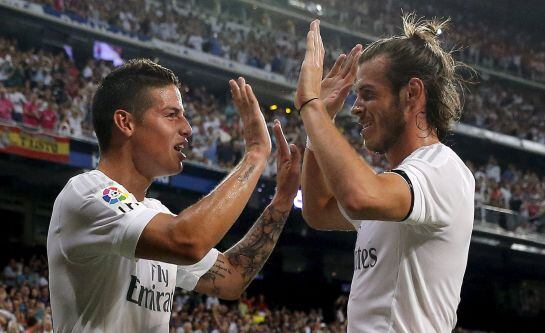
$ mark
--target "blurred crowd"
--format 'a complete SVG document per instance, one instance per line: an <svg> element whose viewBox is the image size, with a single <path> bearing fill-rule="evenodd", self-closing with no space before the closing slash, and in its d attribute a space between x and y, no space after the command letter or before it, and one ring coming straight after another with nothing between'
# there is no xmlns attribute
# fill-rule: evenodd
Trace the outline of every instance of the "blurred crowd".
<svg viewBox="0 0 545 333"><path fill-rule="evenodd" d="M63 53L55 54L33 49L24 52L19 49L16 41L0 38L0 121L23 126L31 130L37 130L81 139L94 140L90 112L91 99L98 81L112 70L112 65L103 61L89 60L79 67ZM190 160L212 167L230 169L239 161L245 151L240 120L237 112L230 101L222 101L202 87L191 88L184 86L183 91L186 116L192 125L193 133L190 150L186 152ZM543 103L543 96L537 96L492 84L483 84L472 94L466 96L466 108L463 120L471 124L540 142L545 143L545 116L535 103ZM477 202L513 210L532 223L521 224L522 228L532 232L539 229L539 222L545 208L545 179L535 173L523 171L512 165L502 169L495 160L487 165L477 166L467 162L477 178ZM360 133L361 128L351 116L338 117L337 125L358 152L379 172L391 168L382 156L371 153L363 148ZM271 129L275 118L281 121L288 140L303 149L305 144L306 136L299 117L279 111L264 110L265 119ZM276 157L272 153L264 175L272 178L276 171Z"/></svg>
<svg viewBox="0 0 545 333"><path fill-rule="evenodd" d="M283 75L290 79L296 79L304 52L304 40L297 35L294 23L288 19L273 25L269 16L231 17L221 10L221 2L217 0L215 8L205 8L194 1L174 2L167 4L160 2L144 1L144 10L135 14L130 11L143 0L134 0L120 3L110 2L90 2L41 0L50 11L67 13L100 27L137 36L151 36L265 70ZM545 95L532 91L525 91L492 82L485 83L471 87L472 93L467 95L466 111L463 119L465 123L545 144ZM451 44L468 45L460 49L460 55L467 61L507 70L512 69L522 73L522 64L527 63L513 48L535 52L521 46L527 44L530 34L521 34L515 43L486 42L495 35L487 33L492 28L482 27L484 21L475 19L466 24L459 24L457 29L467 29L464 33L452 32L456 37ZM348 0L330 0L323 3L325 8L353 8L345 11L324 11L336 13L339 20L350 22L363 29L361 25L373 22L383 22L389 29L373 23L373 30L394 30L393 26L399 26L399 13L392 9L403 6L431 16L434 12L432 6L421 4L394 4L395 0L382 2L364 2L356 4ZM346 51L337 39L327 50L326 68L332 64L335 56ZM371 20L359 19L376 13L382 13ZM502 30L493 30L499 35L508 34ZM471 20L465 16L459 20ZM486 36L472 36L482 33ZM482 44L491 46L482 48ZM457 8L446 8L451 11ZM532 41L532 45L540 45ZM493 56L488 53L501 55Z"/></svg>
<svg viewBox="0 0 545 333"><path fill-rule="evenodd" d="M296 78L299 64L303 54L304 40L297 36L295 23L289 19L277 23L266 13L255 15L248 13L244 18L243 11L232 14L222 9L222 1L218 0L200 4L196 1L168 1L134 0L119 2L84 2L72 0L35 0L34 2L45 4L46 12L56 15L64 13L76 20L89 23L101 28L145 39L152 37L190 47L269 71L282 74L291 79ZM477 11L466 8L463 4L441 3L440 9L426 1L391 0L387 1L313 0L308 3L320 4L323 20L354 30L380 36L394 34L400 25L401 8L406 13L414 10L419 16L434 17L451 17L455 24L443 37L450 48L460 49L459 57L467 62L503 71L538 81L545 81L545 42L536 32L516 29L494 19L489 19ZM349 47L336 39L330 47L326 63L330 64L339 51ZM277 0L278 5L285 7L286 0Z"/></svg>
<svg viewBox="0 0 545 333"><path fill-rule="evenodd" d="M470 161L466 161L467 165L472 172L476 180L476 187L475 200L476 206L487 205L507 209L512 211L517 215L516 224L508 227L510 229L522 232L545 232L545 184L544 179L534 172L521 170L514 165L510 164L502 168L494 157L490 157L488 161L485 165L476 165ZM476 214L475 219L480 218L479 214Z"/></svg>
<svg viewBox="0 0 545 333"><path fill-rule="evenodd" d="M12 258L3 269L0 279L0 332L13 333L26 332L53 333L48 283L47 259L44 257L33 257L28 262L18 261Z"/></svg>
<svg viewBox="0 0 545 333"><path fill-rule="evenodd" d="M312 0L306 1L307 5L303 12L316 12L316 6L311 4L319 4L321 17L324 21L336 24L342 27L378 36L391 35L395 34L400 25L400 17L402 13L416 12L418 16L451 18L453 25L445 34L443 39L451 48L460 49L459 56L462 60L485 67L504 71L536 81L545 81L545 40L531 27L511 26L512 21L500 20L495 16L479 11L476 7L463 2L451 1L433 2L422 0L355 1L351 0ZM287 0L274 0L279 6L286 6ZM257 0L261 2L269 3L269 1Z"/></svg>
<svg viewBox="0 0 545 333"><path fill-rule="evenodd" d="M540 143L545 145L545 94L538 91L534 91L518 87L512 87L502 86L497 83L491 82L483 82L473 88L470 93L465 94L465 104L461 122L467 124L516 137Z"/></svg>

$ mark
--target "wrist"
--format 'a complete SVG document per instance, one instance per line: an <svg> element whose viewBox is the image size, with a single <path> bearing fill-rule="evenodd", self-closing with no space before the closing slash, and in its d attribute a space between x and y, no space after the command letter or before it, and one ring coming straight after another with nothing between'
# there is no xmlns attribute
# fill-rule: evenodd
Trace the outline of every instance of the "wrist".
<svg viewBox="0 0 545 333"><path fill-rule="evenodd" d="M267 162L269 155L267 152L261 149L248 149L245 153L243 159L244 161L248 161L250 163L255 164L264 168Z"/></svg>
<svg viewBox="0 0 545 333"><path fill-rule="evenodd" d="M322 103L319 97L314 97L303 101L301 105L297 110L297 111L300 115L302 111L306 109L312 108L314 103Z"/></svg>
<svg viewBox="0 0 545 333"><path fill-rule="evenodd" d="M289 212L291 209L293 205L293 201L295 197L291 198L291 197L275 194L270 204L271 207L280 212Z"/></svg>

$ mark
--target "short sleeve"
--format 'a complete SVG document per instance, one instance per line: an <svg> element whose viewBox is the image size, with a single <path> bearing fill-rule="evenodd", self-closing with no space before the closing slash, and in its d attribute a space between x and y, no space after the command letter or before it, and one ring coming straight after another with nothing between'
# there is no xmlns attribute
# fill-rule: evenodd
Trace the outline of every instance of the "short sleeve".
<svg viewBox="0 0 545 333"><path fill-rule="evenodd" d="M100 255L114 254L129 258L134 258L137 242L143 230L149 221L161 211L149 208L140 203L129 193L118 184L106 183L102 185L94 185L72 179L67 185L59 197L60 212L59 217L59 227L56 232L60 233L61 246L69 260L77 261L88 260Z"/></svg>
<svg viewBox="0 0 545 333"><path fill-rule="evenodd" d="M190 291L194 289L202 275L209 271L216 261L219 253L217 249L213 248L198 262L192 265L178 266L176 284L177 287Z"/></svg>
<svg viewBox="0 0 545 333"><path fill-rule="evenodd" d="M411 193L411 206L407 215L402 221L404 221L409 224L421 224L426 222L425 214L426 210L426 205L431 203L427 202L422 187L422 183L428 182L428 178L417 169L407 166L392 170L392 172L398 174L406 181Z"/></svg>
<svg viewBox="0 0 545 333"><path fill-rule="evenodd" d="M445 151L434 158L414 158L410 158L402 163L397 169L398 173L404 173L407 181L413 192L413 203L409 216L405 219L405 223L413 225L425 225L433 227L444 227L452 222L451 216L461 207L463 202L468 201L465 197L474 196L474 182L470 173L461 167L461 162L451 157Z"/></svg>

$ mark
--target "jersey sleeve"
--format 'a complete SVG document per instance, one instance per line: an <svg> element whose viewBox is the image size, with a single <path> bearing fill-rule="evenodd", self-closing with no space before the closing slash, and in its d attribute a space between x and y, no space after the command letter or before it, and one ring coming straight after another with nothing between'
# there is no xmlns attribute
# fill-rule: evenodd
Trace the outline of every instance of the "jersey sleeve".
<svg viewBox="0 0 545 333"><path fill-rule="evenodd" d="M202 275L209 271L212 266L214 265L217 259L219 252L216 248L212 248L200 261L192 265L178 266L177 272L176 285L178 287L190 291L194 289Z"/></svg>
<svg viewBox="0 0 545 333"><path fill-rule="evenodd" d="M457 162L448 158L437 158L431 162L422 159L414 158L410 158L402 163L400 166L392 171L403 177L406 181L411 191L412 199L412 204L407 216L403 221L408 224L417 225L423 225L435 227L445 227L450 220L445 216L451 216L454 211L460 206L461 196L468 195L473 195L469 186L465 186L465 183L471 183L466 180L467 176L460 168Z"/></svg>
<svg viewBox="0 0 545 333"><path fill-rule="evenodd" d="M129 258L134 258L137 242L143 230L149 221L161 211L144 206L137 201L134 196L118 185L104 183L103 185L93 186L80 181L71 180L61 194L60 199L61 212L59 226L56 231L61 234L62 249L64 250L67 259L79 262L91 259L97 256L114 254Z"/></svg>

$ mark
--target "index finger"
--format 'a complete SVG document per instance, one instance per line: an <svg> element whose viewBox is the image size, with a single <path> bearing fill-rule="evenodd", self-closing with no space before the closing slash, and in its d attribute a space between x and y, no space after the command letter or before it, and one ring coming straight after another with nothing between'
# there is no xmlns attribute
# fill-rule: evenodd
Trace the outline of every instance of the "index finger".
<svg viewBox="0 0 545 333"><path fill-rule="evenodd" d="M334 77L340 70L345 59L346 59L346 55L344 54L340 54L338 58L336 60L333 66L330 71L326 77L329 78Z"/></svg>
<svg viewBox="0 0 545 333"><path fill-rule="evenodd" d="M276 118L274 122L273 130L277 144L279 156L279 160L281 161L287 158L289 158L290 154L289 146L283 132L280 121Z"/></svg>
<svg viewBox="0 0 545 333"><path fill-rule="evenodd" d="M352 72L354 66L356 66L359 59L359 57L362 47L360 44L356 44L350 52L345 63L345 67L343 69L342 77L346 77L348 74Z"/></svg>

